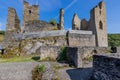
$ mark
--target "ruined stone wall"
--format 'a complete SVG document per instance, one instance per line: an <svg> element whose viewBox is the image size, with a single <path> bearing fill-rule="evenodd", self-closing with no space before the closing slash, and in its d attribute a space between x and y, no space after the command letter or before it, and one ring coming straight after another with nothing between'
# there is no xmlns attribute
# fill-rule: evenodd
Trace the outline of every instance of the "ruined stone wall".
<svg viewBox="0 0 120 80"><path fill-rule="evenodd" d="M6 26L6 31L12 31L19 32L20 30L20 21L17 14L16 10L14 8L10 8L9 6L8 10L8 14L7 25L6 24L7 28Z"/></svg>
<svg viewBox="0 0 120 80"><path fill-rule="evenodd" d="M6 29L4 41L3 46L6 47L9 45L13 46L17 45L17 44L14 38L14 34L18 34L19 33L21 29L20 28L20 20L18 18L16 10L13 8L8 8L8 16L7 23L6 27L7 25Z"/></svg>
<svg viewBox="0 0 120 80"><path fill-rule="evenodd" d="M24 0L24 4L23 15L23 25L21 26L25 27L25 23L28 21L34 20L38 20L39 18L39 6L37 5L29 5L29 3L25 1Z"/></svg>
<svg viewBox="0 0 120 80"><path fill-rule="evenodd" d="M102 54L107 53L105 52L109 49L108 48L100 47L67 47L67 57L68 61L73 63L77 68L83 68L84 66L84 62L85 60L90 58L91 57L95 54Z"/></svg>
<svg viewBox="0 0 120 80"><path fill-rule="evenodd" d="M72 21L72 30L80 30L81 22L81 21L78 16L77 14L74 14Z"/></svg>
<svg viewBox="0 0 120 80"><path fill-rule="evenodd" d="M89 30L92 30L93 32L94 35L95 33L96 45L96 46L103 47L107 47L108 45L107 31L106 18L106 12L105 3L104 2L100 2L99 5L98 5L94 8L91 10L91 13L89 25Z"/></svg>
<svg viewBox="0 0 120 80"><path fill-rule="evenodd" d="M57 26L55 26L47 22L38 20L33 20L35 21L30 21L26 22L25 27L24 29L25 33L30 32L36 32L45 31L56 30L57 28Z"/></svg>
<svg viewBox="0 0 120 80"><path fill-rule="evenodd" d="M79 29L84 30L88 30L89 24L89 22L85 19L84 18L81 22L81 28Z"/></svg>
<svg viewBox="0 0 120 80"><path fill-rule="evenodd" d="M93 76L93 80L120 80L120 73L119 75L120 71L120 57L118 56L120 56L119 52L118 54L104 55L94 55L93 60L93 68L94 72Z"/></svg>
<svg viewBox="0 0 120 80"><path fill-rule="evenodd" d="M59 25L59 29L62 30L64 29L64 9L60 9L60 15L59 19L60 17Z"/></svg>
<svg viewBox="0 0 120 80"><path fill-rule="evenodd" d="M76 31L69 31L68 38L68 45L71 46L95 46L95 37L92 33L91 31L78 31L74 30Z"/></svg>

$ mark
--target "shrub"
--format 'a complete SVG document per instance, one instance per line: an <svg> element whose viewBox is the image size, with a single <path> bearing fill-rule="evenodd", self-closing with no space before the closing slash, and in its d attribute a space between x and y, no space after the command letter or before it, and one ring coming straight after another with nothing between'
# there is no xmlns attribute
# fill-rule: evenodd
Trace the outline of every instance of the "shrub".
<svg viewBox="0 0 120 80"><path fill-rule="evenodd" d="M51 24L55 26L57 23L55 19L51 19L50 21L50 25Z"/></svg>
<svg viewBox="0 0 120 80"><path fill-rule="evenodd" d="M5 31L0 31L0 35L5 35Z"/></svg>
<svg viewBox="0 0 120 80"><path fill-rule="evenodd" d="M66 49L66 47L61 47L61 52L60 50L59 58L56 60L61 61L67 60L66 52L67 54Z"/></svg>
<svg viewBox="0 0 120 80"><path fill-rule="evenodd" d="M32 71L32 80L41 80L43 72L45 71L45 65L37 65Z"/></svg>

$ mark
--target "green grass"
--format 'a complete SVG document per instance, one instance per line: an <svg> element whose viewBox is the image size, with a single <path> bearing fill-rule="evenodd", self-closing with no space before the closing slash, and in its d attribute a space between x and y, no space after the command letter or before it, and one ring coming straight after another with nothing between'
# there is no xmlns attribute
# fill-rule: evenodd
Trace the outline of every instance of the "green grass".
<svg viewBox="0 0 120 80"><path fill-rule="evenodd" d="M15 56L11 58L0 58L0 63L6 63L6 62L34 62L34 61L38 61L38 59L37 60L33 58L35 58L35 56ZM38 57L37 58L38 58Z"/></svg>

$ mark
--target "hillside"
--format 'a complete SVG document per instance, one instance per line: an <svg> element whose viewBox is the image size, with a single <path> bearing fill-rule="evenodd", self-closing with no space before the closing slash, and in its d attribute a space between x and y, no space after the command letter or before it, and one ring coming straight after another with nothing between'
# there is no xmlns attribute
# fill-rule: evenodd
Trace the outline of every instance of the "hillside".
<svg viewBox="0 0 120 80"><path fill-rule="evenodd" d="M109 46L120 46L120 34L108 34L108 38Z"/></svg>
<svg viewBox="0 0 120 80"><path fill-rule="evenodd" d="M4 39L5 31L0 31L0 41L1 43Z"/></svg>

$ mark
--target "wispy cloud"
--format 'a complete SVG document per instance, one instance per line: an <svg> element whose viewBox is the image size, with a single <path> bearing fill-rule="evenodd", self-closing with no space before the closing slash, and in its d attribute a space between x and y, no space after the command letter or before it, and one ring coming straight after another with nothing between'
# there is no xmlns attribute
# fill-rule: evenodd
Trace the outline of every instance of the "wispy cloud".
<svg viewBox="0 0 120 80"><path fill-rule="evenodd" d="M65 11L68 9L77 2L77 0L73 0L72 2L65 7Z"/></svg>
<svg viewBox="0 0 120 80"><path fill-rule="evenodd" d="M64 8L64 11L66 11L78 1L76 0L74 0ZM57 19L59 17L59 13L56 17L55 15L55 19Z"/></svg>

